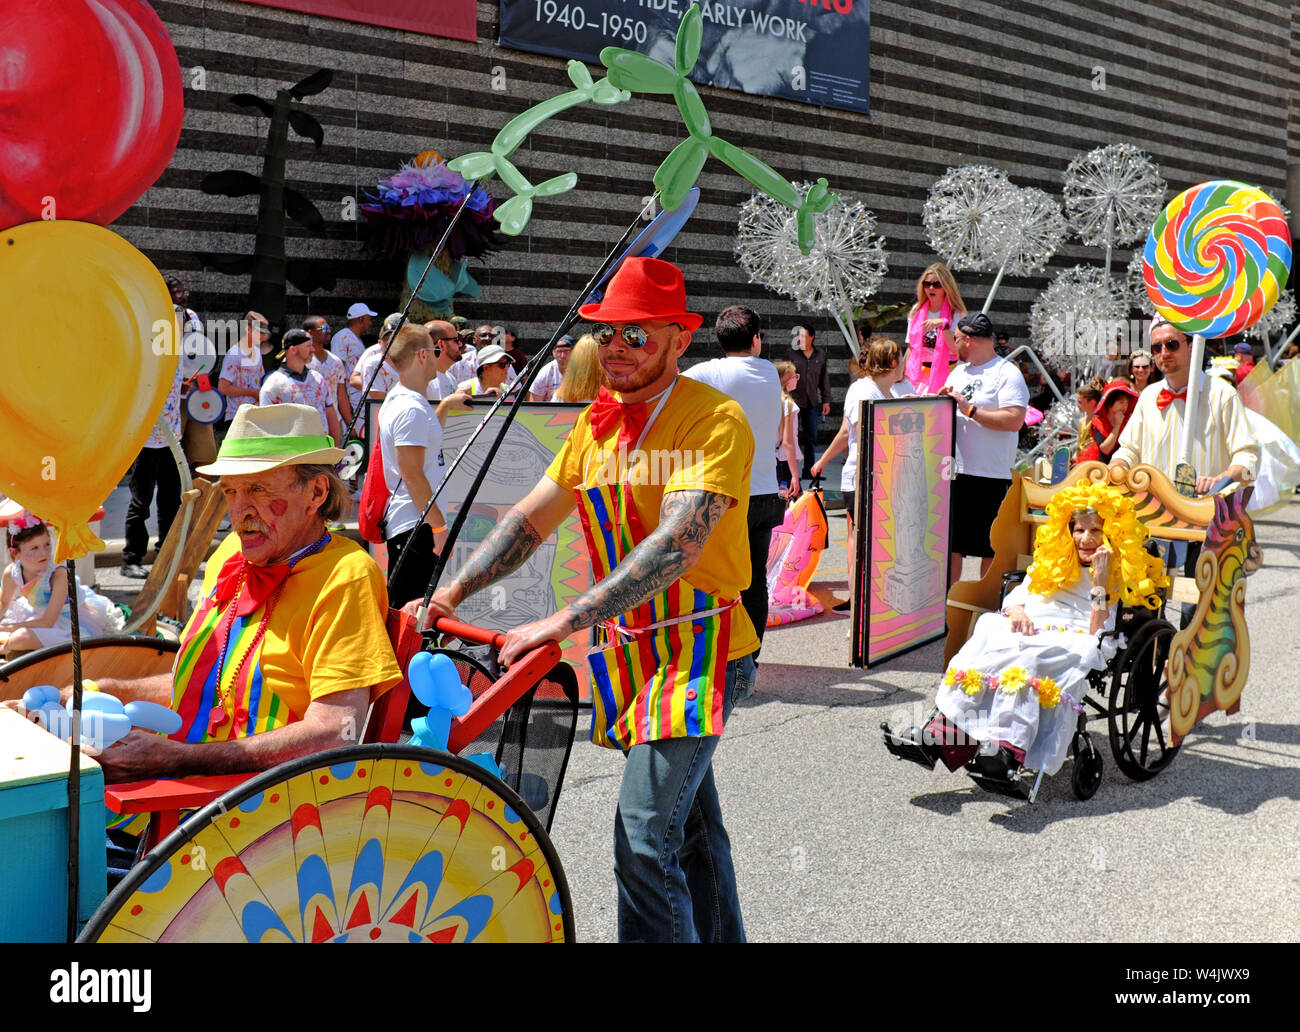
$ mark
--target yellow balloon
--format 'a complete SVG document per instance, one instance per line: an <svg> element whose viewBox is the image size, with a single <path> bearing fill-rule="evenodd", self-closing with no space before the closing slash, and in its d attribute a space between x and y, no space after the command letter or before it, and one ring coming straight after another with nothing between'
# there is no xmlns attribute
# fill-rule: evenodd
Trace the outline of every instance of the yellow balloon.
<svg viewBox="0 0 1300 1032"><path fill-rule="evenodd" d="M159 272L140 251L114 233L94 224L66 221L42 221L0 231L0 311L5 313L0 349L4 386L0 393L0 489L56 529L58 544L56 563L105 546L89 529L88 519L108 497L140 451L162 409L176 372L179 334L169 293Z"/></svg>

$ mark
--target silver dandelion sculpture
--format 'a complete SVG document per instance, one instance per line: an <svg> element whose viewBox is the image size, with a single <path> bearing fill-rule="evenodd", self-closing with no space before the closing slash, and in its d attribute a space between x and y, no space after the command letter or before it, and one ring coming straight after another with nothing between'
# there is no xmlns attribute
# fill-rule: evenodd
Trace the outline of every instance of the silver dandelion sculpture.
<svg viewBox="0 0 1300 1032"><path fill-rule="evenodd" d="M1001 232L1008 207L1014 204L1017 190L1001 170L985 166L971 165L950 170L932 185L923 209L923 221L931 248L955 271L986 271L1001 265L1001 259L996 250L997 235Z"/></svg>
<svg viewBox="0 0 1300 1032"><path fill-rule="evenodd" d="M1071 227L1086 246L1130 246L1145 239L1161 208L1167 187L1155 164L1138 148L1129 144L1117 143L1095 149L1074 159L1063 173L1065 208Z"/></svg>
<svg viewBox="0 0 1300 1032"><path fill-rule="evenodd" d="M1146 289L1143 270L1144 256L1142 248L1134 252L1128 264L1126 276L1126 302L1130 308L1137 308L1145 317L1152 318L1156 315L1155 307Z"/></svg>
<svg viewBox="0 0 1300 1032"><path fill-rule="evenodd" d="M1075 373L1074 383L1079 383L1081 374L1089 374L1100 366L1117 334L1124 326L1125 307L1120 298L1122 291L1101 269L1090 266L1077 266L1060 272L1032 306L1030 316L1030 336L1036 347L1045 355L1064 357Z"/></svg>
<svg viewBox="0 0 1300 1032"><path fill-rule="evenodd" d="M1064 241L1068 228L1059 204L1043 190L1028 188L1016 188L1010 201L991 217L989 232L990 253L1005 273L1014 276L1029 276L1042 271Z"/></svg>
<svg viewBox="0 0 1300 1032"><path fill-rule="evenodd" d="M826 212L815 215L815 243L807 256L798 251L796 220L789 209L765 195L757 195L742 204L738 223L736 253L742 267L753 281L792 298L805 308L839 315L867 301L878 289L888 270L884 239L875 233L876 217L860 202L846 202L842 198ZM811 184L800 183L795 186L805 195Z"/></svg>

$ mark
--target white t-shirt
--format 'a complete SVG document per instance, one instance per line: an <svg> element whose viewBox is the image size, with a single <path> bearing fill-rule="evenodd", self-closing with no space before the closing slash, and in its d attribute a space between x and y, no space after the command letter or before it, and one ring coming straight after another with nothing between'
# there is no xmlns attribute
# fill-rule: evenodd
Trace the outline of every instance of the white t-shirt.
<svg viewBox="0 0 1300 1032"><path fill-rule="evenodd" d="M361 357L354 371L360 375L363 388L369 383L384 351L385 345L377 344L367 349ZM371 392L388 394L399 381L399 375L388 362L384 361L382 367L370 388ZM357 391L358 399L362 392Z"/></svg>
<svg viewBox="0 0 1300 1032"><path fill-rule="evenodd" d="M782 394L779 376L772 362L749 355L730 355L723 358L704 362L690 368L682 375L712 387L736 401L744 412L754 438L756 458L751 468L750 497L778 493L775 463L757 459L778 443L782 410Z"/></svg>
<svg viewBox="0 0 1300 1032"><path fill-rule="evenodd" d="M412 502L407 485L401 475L397 462L396 447L401 446L425 447L424 472L431 489L436 489L441 480L444 464L441 450L442 429L427 399L399 383L390 390L379 410L378 419L383 475L392 492L387 511L387 536L391 537L414 528L420 519L420 511Z"/></svg>
<svg viewBox="0 0 1300 1032"><path fill-rule="evenodd" d="M328 349L341 359L346 373L349 377L364 350L365 346L359 337L348 327L343 327L334 333L330 339Z"/></svg>
<svg viewBox="0 0 1300 1032"><path fill-rule="evenodd" d="M800 407L793 399L783 394L782 400L783 418L789 418L795 421L794 425L795 431L793 449L795 453L793 457L797 463L803 458L799 448L797 437L797 420ZM788 458L783 441L779 439L775 450L778 462L786 462Z"/></svg>
<svg viewBox="0 0 1300 1032"><path fill-rule="evenodd" d="M862 402L885 400L885 396L871 377L865 376L851 383L846 393L844 403L845 419L849 425L848 446L841 476L841 491L857 491L857 472L860 460L860 432L861 406ZM890 397L900 397L915 391L906 380L892 386L890 390Z"/></svg>
<svg viewBox="0 0 1300 1032"><path fill-rule="evenodd" d="M551 401L562 380L562 374L559 369L558 362L554 359L543 366L530 389L530 393L537 395L544 401Z"/></svg>
<svg viewBox="0 0 1300 1032"><path fill-rule="evenodd" d="M1028 407L1028 390L1022 374L1015 364L996 356L978 367L960 361L952 370L945 383L981 410L1014 407ZM1015 459L1018 431L1000 431L987 428L957 412L956 469L958 473L1002 480L1010 479Z"/></svg>
<svg viewBox="0 0 1300 1032"><path fill-rule="evenodd" d="M454 393L461 379L455 375L455 363L448 371L436 373L433 379L431 379L426 390L426 397L432 402L436 403L440 401Z"/></svg>

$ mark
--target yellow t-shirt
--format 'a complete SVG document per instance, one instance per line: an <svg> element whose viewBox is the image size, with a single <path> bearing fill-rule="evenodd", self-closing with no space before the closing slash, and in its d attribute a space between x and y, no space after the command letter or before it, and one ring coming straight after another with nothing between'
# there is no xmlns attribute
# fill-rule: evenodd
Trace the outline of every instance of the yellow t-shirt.
<svg viewBox="0 0 1300 1032"><path fill-rule="evenodd" d="M655 529L665 493L700 490L725 495L734 501L708 538L696 565L683 578L696 588L724 599L735 599L751 582L747 516L750 475L755 450L752 432L740 406L727 396L700 382L678 376L669 399L650 428L639 450L616 452L617 426L599 441L593 438L589 407L580 413L573 429L547 471L547 476L564 489L620 481L627 483L646 535ZM731 611L732 628L728 660L746 655L758 649L758 638L745 610L738 603ZM656 401L647 404L652 412Z"/></svg>
<svg viewBox="0 0 1300 1032"><path fill-rule="evenodd" d="M299 561L285 581L256 657L262 683L275 692L299 720L312 700L346 690L372 688L372 702L399 682L402 676L386 630L388 599L384 577L377 565L356 543L335 533L323 548ZM239 535L230 533L207 562L203 584L204 597L211 594L224 562L239 549ZM249 616L247 623L255 626L262 616L260 609Z"/></svg>

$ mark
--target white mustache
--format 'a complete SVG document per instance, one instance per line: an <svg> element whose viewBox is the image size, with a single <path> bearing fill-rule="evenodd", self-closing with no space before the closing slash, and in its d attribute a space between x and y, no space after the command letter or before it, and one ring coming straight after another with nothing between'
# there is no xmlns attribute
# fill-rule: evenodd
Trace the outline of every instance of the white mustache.
<svg viewBox="0 0 1300 1032"><path fill-rule="evenodd" d="M249 518L232 525L233 529L240 534L265 534L269 531L269 527L261 521L255 518Z"/></svg>

